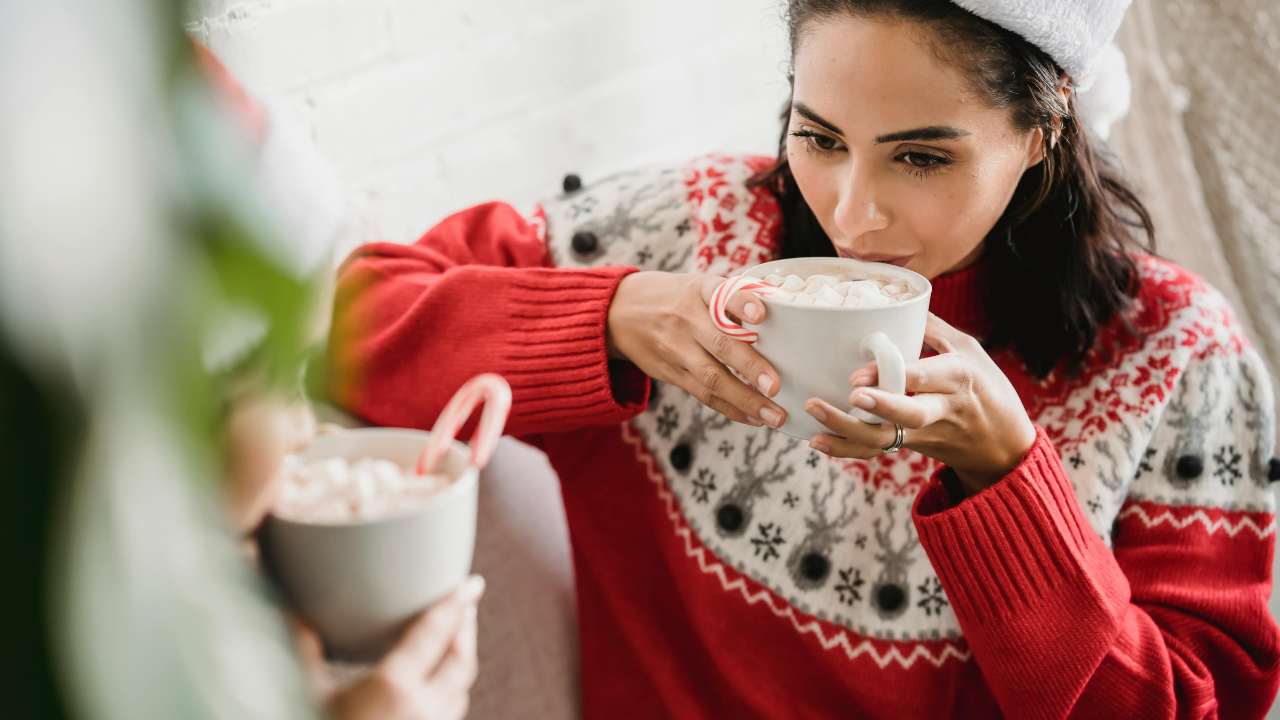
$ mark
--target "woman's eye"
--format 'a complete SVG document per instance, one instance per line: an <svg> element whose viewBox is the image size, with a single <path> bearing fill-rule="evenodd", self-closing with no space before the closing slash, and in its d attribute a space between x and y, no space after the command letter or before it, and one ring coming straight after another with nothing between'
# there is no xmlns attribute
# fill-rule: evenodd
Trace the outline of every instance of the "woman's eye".
<svg viewBox="0 0 1280 720"><path fill-rule="evenodd" d="M936 163L940 162L940 158L933 156L920 153L911 152L906 154L906 160L915 167L927 167Z"/></svg>
<svg viewBox="0 0 1280 720"><path fill-rule="evenodd" d="M812 152L829 153L840 149L840 143L834 138L813 131L813 130L803 127L800 129L789 134L794 137L803 141L807 151Z"/></svg>
<svg viewBox="0 0 1280 720"><path fill-rule="evenodd" d="M834 139L824 135L815 134L811 136L812 140L816 146L823 150L831 150L835 148L837 143Z"/></svg>
<svg viewBox="0 0 1280 720"><path fill-rule="evenodd" d="M944 166L952 164L950 160L944 157L923 152L913 151L908 151L895 156L896 160L905 162L907 165L906 170L916 175L923 176L940 169Z"/></svg>

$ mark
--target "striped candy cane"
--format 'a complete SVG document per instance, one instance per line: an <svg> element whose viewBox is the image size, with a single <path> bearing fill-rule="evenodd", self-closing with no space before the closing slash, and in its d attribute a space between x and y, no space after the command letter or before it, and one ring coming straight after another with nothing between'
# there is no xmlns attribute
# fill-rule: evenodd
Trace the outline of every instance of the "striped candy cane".
<svg viewBox="0 0 1280 720"><path fill-rule="evenodd" d="M478 426L470 444L471 452L468 465L480 469L487 464L503 431L510 410L512 399L510 387L502 377L496 374L486 373L472 378L459 389L441 413L432 429L431 438L419 457L414 472L420 476L434 471L440 459L446 454L451 443L478 403L483 400L485 404Z"/></svg>
<svg viewBox="0 0 1280 720"><path fill-rule="evenodd" d="M719 285L713 294L709 308L711 319L714 325L723 333L748 344L754 344L758 338L757 333L747 330L740 325L733 323L726 314L729 297L740 290L748 290L760 295L768 295L776 291L775 287L756 278L740 275L729 279Z"/></svg>

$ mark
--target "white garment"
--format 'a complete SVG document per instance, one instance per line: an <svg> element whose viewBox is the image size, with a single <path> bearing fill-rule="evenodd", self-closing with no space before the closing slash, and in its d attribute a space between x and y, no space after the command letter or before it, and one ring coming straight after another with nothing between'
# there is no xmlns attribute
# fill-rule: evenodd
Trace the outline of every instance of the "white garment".
<svg viewBox="0 0 1280 720"><path fill-rule="evenodd" d="M1112 126L1126 115L1130 109L1132 85L1127 69L1127 62L1124 54L1116 44L1110 42L1102 51L1095 83L1088 90L1077 93L1076 106L1080 115L1094 135L1103 140L1108 140Z"/></svg>
<svg viewBox="0 0 1280 720"><path fill-rule="evenodd" d="M1044 51L1070 75L1076 90L1087 90L1095 81L1104 49L1112 40L1131 0L952 0L959 6L1024 38Z"/></svg>

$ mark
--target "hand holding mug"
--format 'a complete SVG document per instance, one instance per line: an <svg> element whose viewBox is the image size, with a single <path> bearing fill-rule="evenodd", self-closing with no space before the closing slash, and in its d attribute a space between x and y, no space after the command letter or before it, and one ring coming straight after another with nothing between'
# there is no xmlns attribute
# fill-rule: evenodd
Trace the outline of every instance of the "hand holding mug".
<svg viewBox="0 0 1280 720"><path fill-rule="evenodd" d="M305 626L295 625L299 650L314 687L325 703L331 716L340 720L462 720L469 709L469 693L477 675L477 604L484 590L484 581L473 575L459 589L424 612L408 627L400 640L367 675L349 685L335 690L329 686L319 636Z"/></svg>
<svg viewBox="0 0 1280 720"><path fill-rule="evenodd" d="M712 323L708 309L715 290L724 279L716 276L687 273L637 272L621 280L608 311L607 337L610 357L629 360L650 377L684 389L707 406L737 422L758 426L781 427L786 413L770 399L779 389L778 373L750 346L719 331ZM731 297L726 311L735 318L758 324L766 315L765 305L752 293L740 292ZM758 391L735 377L730 368L752 381Z"/></svg>
<svg viewBox="0 0 1280 720"><path fill-rule="evenodd" d="M1011 383L977 340L930 314L926 325L925 342L940 354L906 364L905 388L913 396L893 394L869 387L878 381L877 365L868 365L851 374L851 404L886 420L882 425L865 424L816 397L806 402L805 409L835 435L818 435L811 440L812 448L834 456L865 459L879 455L896 441L894 423L905 429L904 446L949 465L955 472L969 497L996 482L1017 467L1036 439L1036 431Z"/></svg>
<svg viewBox="0 0 1280 720"><path fill-rule="evenodd" d="M750 348L772 365L780 383L771 399L786 413L781 432L806 440L827 430L804 410L807 400L819 398L870 423L880 419L847 404L850 372L870 362L879 362L881 389L900 393L904 391L904 363L919 358L932 288L927 279L905 268L844 258L815 257L783 259L755 266L720 289L713 309L719 311L727 294L729 311L740 298L750 298L766 307L768 313L757 320L748 319L748 327L735 328L716 312L715 323L747 341L756 341ZM751 288L755 281L770 287Z"/></svg>

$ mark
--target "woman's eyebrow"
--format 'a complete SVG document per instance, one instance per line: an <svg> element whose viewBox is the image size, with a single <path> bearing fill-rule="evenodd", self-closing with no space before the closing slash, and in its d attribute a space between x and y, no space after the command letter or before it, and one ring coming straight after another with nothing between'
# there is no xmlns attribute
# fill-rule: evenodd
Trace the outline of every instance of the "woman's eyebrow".
<svg viewBox="0 0 1280 720"><path fill-rule="evenodd" d="M837 135L843 136L842 131L833 124L820 117L819 115L806 105L800 102L795 102L793 105L793 110L803 117L821 126Z"/></svg>
<svg viewBox="0 0 1280 720"><path fill-rule="evenodd" d="M925 141L949 139L955 139L972 134L968 131L950 126L929 126L920 128L877 136L875 140L876 144L910 141Z"/></svg>

